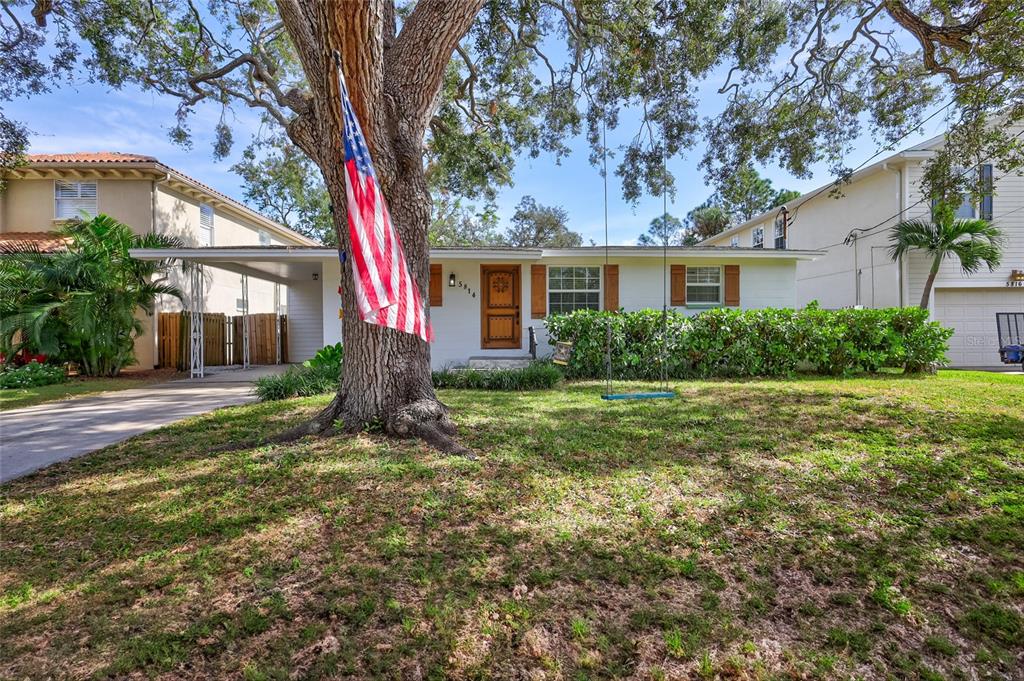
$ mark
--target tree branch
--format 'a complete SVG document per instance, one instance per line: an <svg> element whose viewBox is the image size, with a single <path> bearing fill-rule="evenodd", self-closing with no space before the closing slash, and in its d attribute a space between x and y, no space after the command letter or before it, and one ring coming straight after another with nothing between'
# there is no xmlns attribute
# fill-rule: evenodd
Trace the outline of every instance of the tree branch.
<svg viewBox="0 0 1024 681"><path fill-rule="evenodd" d="M421 0L406 21L393 46L385 55L386 67L390 80L406 94L404 100L407 104L405 114L408 120L411 135L422 137L432 116L447 66L457 45L469 30L485 0Z"/></svg>

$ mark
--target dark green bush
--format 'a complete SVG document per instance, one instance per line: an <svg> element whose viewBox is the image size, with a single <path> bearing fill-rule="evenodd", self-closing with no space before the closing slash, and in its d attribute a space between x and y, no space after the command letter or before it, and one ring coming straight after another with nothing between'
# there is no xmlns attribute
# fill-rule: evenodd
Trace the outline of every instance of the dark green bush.
<svg viewBox="0 0 1024 681"><path fill-rule="evenodd" d="M581 311L547 318L547 327L553 341L573 342L573 354L565 373L571 378L600 378L606 374L605 350L610 346L613 373L617 378L651 380L661 378L663 360L667 375L672 378L695 376L786 376L801 368L832 375L877 371L884 367L901 367L910 372L923 370L943 362L947 341L952 331L928 320L928 311L912 308L823 310L813 303L803 310L779 309L747 310L717 308L689 317L675 311L667 311L667 333L663 333L662 311L616 312Z"/></svg>
<svg viewBox="0 0 1024 681"><path fill-rule="evenodd" d="M470 369L446 369L432 373L434 388L476 389L480 390L523 391L549 389L558 384L563 374L554 366L547 362L535 362L522 369L505 369L482 371Z"/></svg>
<svg viewBox="0 0 1024 681"><path fill-rule="evenodd" d="M66 382L67 378L64 368L58 365L44 364L33 361L22 366L9 368L0 371L0 389L11 389L36 387Z"/></svg>

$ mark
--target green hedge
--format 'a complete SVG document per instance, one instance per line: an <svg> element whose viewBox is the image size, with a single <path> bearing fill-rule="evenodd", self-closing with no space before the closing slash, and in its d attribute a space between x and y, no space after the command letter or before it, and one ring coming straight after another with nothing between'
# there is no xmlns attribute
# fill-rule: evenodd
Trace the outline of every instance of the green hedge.
<svg viewBox="0 0 1024 681"><path fill-rule="evenodd" d="M614 376L624 379L659 379L664 345L668 376L672 378L719 376L784 376L801 369L832 375L877 371L883 367L900 367L914 373L943 363L951 330L929 321L927 311L913 308L823 310L814 303L801 310L782 309L742 310L717 308L689 317L675 311L667 312L667 334L662 334L662 312L653 309L613 313L586 310L548 317L546 323L552 341L573 342L573 354L565 374L571 378L599 378L605 376L605 353L609 338Z"/></svg>
<svg viewBox="0 0 1024 681"><path fill-rule="evenodd" d="M63 366L58 365L44 364L33 361L22 366L5 368L0 373L0 389L16 389L42 386L66 382L67 377Z"/></svg>
<svg viewBox="0 0 1024 681"><path fill-rule="evenodd" d="M470 369L447 369L433 372L432 379L435 388L444 388L513 391L523 391L549 389L557 385L562 378L562 372L548 362L534 362L522 369L504 369L481 371Z"/></svg>

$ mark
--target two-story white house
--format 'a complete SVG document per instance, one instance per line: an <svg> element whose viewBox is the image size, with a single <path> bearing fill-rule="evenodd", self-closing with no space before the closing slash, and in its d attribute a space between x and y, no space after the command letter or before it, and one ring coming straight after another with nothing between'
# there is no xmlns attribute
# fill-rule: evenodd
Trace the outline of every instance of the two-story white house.
<svg viewBox="0 0 1024 681"><path fill-rule="evenodd" d="M193 247L313 246L318 243L264 216L191 177L150 156L113 152L42 154L28 156L26 163L7 174L5 191L0 192L0 241L34 243L43 249L61 245L53 240L53 232L64 222L105 213L130 226L137 233L157 233L177 236L186 244ZM240 315L243 305L240 273L218 269L205 272L204 311ZM282 312L288 296L280 283L255 277L248 281L248 313ZM136 343L135 353L140 368L152 368L156 362L156 318L139 312L145 330ZM182 309L176 299L159 300L158 312ZM188 293L188 283L179 271L172 276Z"/></svg>
<svg viewBox="0 0 1024 681"><path fill-rule="evenodd" d="M796 294L798 307L815 300L828 309L861 305L872 308L919 305L931 261L924 253L915 253L897 263L889 257L891 227L906 219L930 219L931 201L919 191L924 165L945 140L941 136L895 154L853 173L849 183L841 185L838 199L829 184L703 241L702 246L812 250L825 252L823 256L796 264ZM951 366L999 366L996 312L1024 312L1024 283L1019 278L1024 269L1024 175L1002 172L990 163L977 164L977 172L992 178L993 192L976 205L967 199L957 212L959 217L975 217L993 221L1002 231L1005 239L1001 266L991 273L986 268L972 276L964 275L956 258L947 259L940 268L930 300L931 317L954 330L948 355Z"/></svg>

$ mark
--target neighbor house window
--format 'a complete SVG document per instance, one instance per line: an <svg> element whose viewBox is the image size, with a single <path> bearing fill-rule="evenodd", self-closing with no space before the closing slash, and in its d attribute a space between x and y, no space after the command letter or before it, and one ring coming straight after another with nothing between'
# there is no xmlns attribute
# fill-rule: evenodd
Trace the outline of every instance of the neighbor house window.
<svg viewBox="0 0 1024 681"><path fill-rule="evenodd" d="M752 248L763 248L764 244L764 231L763 227L756 227L752 232Z"/></svg>
<svg viewBox="0 0 1024 681"><path fill-rule="evenodd" d="M721 268L716 266L711 267L705 266L687 266L686 271L686 301L688 305L693 304L699 305L704 304L720 304L722 299L721 293L722 285Z"/></svg>
<svg viewBox="0 0 1024 681"><path fill-rule="evenodd" d="M731 239L730 243L730 247L735 248L739 247L739 237L734 235Z"/></svg>
<svg viewBox="0 0 1024 681"><path fill-rule="evenodd" d="M782 215L775 219L774 228L774 249L786 249L785 219Z"/></svg>
<svg viewBox="0 0 1024 681"><path fill-rule="evenodd" d="M549 314L569 313L581 309L599 310L600 306L600 267L563 267L553 266L548 268Z"/></svg>
<svg viewBox="0 0 1024 681"><path fill-rule="evenodd" d="M55 219L62 220L80 219L84 217L94 217L97 213L97 182L77 182L55 181Z"/></svg>
<svg viewBox="0 0 1024 681"><path fill-rule="evenodd" d="M213 207L207 204L200 204L200 221L198 238L200 246L212 246L214 242L214 212Z"/></svg>
<svg viewBox="0 0 1024 681"><path fill-rule="evenodd" d="M267 246L271 245L271 239L269 233L264 230L259 230L258 233L259 245L263 246Z"/></svg>
<svg viewBox="0 0 1024 681"><path fill-rule="evenodd" d="M972 219L976 218L991 221L993 216L993 166L989 163L978 166L979 179L981 187L980 204L975 203L970 193L966 193L961 197L961 201L955 212L954 217L958 219ZM938 199L932 199L933 218L934 211L938 204ZM968 171L957 170L957 174L963 174Z"/></svg>

